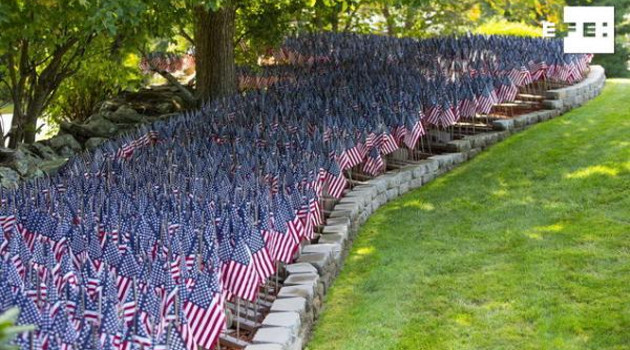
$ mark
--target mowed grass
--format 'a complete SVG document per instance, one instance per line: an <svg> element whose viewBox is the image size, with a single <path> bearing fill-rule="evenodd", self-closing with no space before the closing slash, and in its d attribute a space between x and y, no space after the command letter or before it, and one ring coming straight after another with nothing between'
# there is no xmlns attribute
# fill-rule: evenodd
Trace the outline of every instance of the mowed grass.
<svg viewBox="0 0 630 350"><path fill-rule="evenodd" d="M539 124L496 145L473 160L418 190L413 191L379 209L361 229L342 271L326 298L325 307L308 350L343 349L561 349L630 349L630 108L630 80L609 80L603 94L583 107L548 122Z"/></svg>

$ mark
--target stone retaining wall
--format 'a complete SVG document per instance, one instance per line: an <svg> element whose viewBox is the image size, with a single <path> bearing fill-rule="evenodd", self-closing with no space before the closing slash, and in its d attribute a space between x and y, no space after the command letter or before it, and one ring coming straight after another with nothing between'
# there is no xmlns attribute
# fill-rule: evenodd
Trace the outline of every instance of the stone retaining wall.
<svg viewBox="0 0 630 350"><path fill-rule="evenodd" d="M286 266L283 272L285 276L284 284L265 319L253 339L253 345L248 346L245 350L299 350L303 348L311 335L312 328L322 308L322 302L328 289L340 271L359 228L377 208L409 191L420 187L437 177L473 157L488 147L533 124L548 120L584 103L600 93L605 83L605 75L602 66L591 66L590 74L581 82L565 88L548 91L544 103L546 110L537 111L506 120L495 121L493 125L495 131L468 136L462 139L449 142L449 148L455 152L433 156L397 170L389 172L356 186L335 204L317 244L306 244L302 247L297 261Z"/></svg>

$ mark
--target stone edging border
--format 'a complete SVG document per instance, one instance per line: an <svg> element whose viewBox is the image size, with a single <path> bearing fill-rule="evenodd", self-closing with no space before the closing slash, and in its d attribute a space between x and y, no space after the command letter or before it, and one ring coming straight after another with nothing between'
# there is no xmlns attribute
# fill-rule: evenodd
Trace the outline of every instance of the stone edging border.
<svg viewBox="0 0 630 350"><path fill-rule="evenodd" d="M546 109L518 116L511 119L493 121L495 131L467 136L462 139L449 142L448 147L453 153L440 154L379 176L356 186L334 205L317 244L302 245L297 262L285 266L283 272L285 276L284 283L271 307L270 312L263 321L247 350L301 350L310 337L313 326L321 310L324 297L328 289L340 271L359 228L375 210L386 203L411 190L418 188L480 153L484 149L527 127L536 123L546 121L582 104L598 95L601 91L605 83L604 69L600 66L592 66L588 76L582 81L569 87L547 91L543 105Z"/></svg>

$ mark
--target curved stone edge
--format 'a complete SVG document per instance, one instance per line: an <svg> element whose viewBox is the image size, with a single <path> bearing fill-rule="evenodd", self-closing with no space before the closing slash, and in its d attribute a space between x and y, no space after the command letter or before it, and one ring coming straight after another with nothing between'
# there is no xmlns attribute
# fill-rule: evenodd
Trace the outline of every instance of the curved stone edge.
<svg viewBox="0 0 630 350"><path fill-rule="evenodd" d="M245 350L301 350L309 340L314 324L322 309L322 303L329 288L340 271L360 227L376 209L401 195L420 187L464 162L473 158L488 147L507 138L510 134L518 132L533 124L551 119L599 95L605 83L604 69L599 66L592 66L587 77L579 83L565 88L548 91L544 105L549 109L532 112L507 120L496 121L493 126L496 131L467 136L462 139L449 142L449 148L455 152L433 156L397 170L391 171L356 186L335 204L327 220L317 244L304 244L301 248L297 261L286 266L283 272L285 276L284 283L271 307L270 313L266 316L252 341L253 345L247 346Z"/></svg>

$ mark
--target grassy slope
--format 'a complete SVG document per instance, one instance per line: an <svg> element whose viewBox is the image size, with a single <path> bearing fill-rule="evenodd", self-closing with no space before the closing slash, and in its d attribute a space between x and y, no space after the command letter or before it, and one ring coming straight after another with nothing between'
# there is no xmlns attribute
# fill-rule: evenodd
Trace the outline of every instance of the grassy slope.
<svg viewBox="0 0 630 350"><path fill-rule="evenodd" d="M377 211L362 228L344 268L327 297L326 307L309 346L310 350L351 349L630 349L630 111L627 107L630 90L630 80L609 80L602 96L582 107L552 121L540 124L497 145L473 160L422 188L407 194Z"/></svg>

